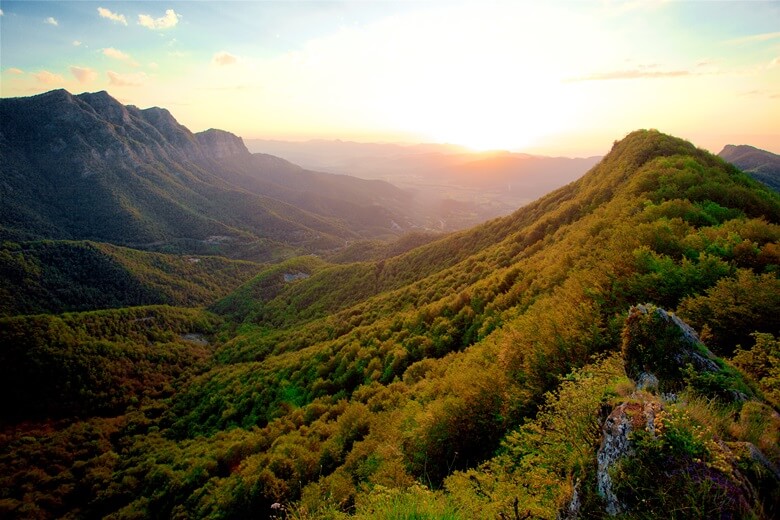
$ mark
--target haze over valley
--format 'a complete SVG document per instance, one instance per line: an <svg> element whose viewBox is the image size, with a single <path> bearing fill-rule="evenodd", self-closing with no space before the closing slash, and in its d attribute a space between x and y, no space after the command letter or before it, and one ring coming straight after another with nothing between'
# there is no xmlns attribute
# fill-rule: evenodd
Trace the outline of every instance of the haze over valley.
<svg viewBox="0 0 780 520"><path fill-rule="evenodd" d="M493 217L507 214L545 194L578 178L599 161L600 157L579 158L547 157L501 151L477 152L453 145L409 145L324 141L291 142L250 139L246 145L255 152L263 150L315 170L352 175L360 178L384 180L406 190L427 209L440 208L438 228L445 230L459 229Z"/></svg>

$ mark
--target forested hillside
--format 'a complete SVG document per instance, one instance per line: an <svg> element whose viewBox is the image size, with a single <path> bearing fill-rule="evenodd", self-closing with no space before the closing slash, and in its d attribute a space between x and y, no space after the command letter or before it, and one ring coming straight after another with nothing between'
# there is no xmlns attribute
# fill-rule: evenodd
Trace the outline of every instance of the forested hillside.
<svg viewBox="0 0 780 520"><path fill-rule="evenodd" d="M263 266L253 262L233 260L215 256L184 256L145 252L101 243L69 241L39 241L22 243L5 242L0 245L0 315L51 313L155 304L190 306L211 304L260 271Z"/></svg>
<svg viewBox="0 0 780 520"><path fill-rule="evenodd" d="M337 263L307 255L270 266L205 310L151 307L47 316L4 318L0 323L5 404L0 459L0 511L9 517L206 518L602 518L777 518L780 499L780 196L722 160L682 140L651 130L640 130L615 143L609 154L582 178L505 217L404 251L353 251L355 263Z"/></svg>

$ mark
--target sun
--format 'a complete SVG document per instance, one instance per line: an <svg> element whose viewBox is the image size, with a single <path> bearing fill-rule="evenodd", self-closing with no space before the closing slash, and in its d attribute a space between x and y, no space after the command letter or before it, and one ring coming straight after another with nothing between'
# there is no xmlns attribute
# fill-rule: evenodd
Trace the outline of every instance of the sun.
<svg viewBox="0 0 780 520"><path fill-rule="evenodd" d="M432 139L437 142L461 145L473 151L478 152L501 150L514 151L521 150L533 144L536 139L532 132L527 131L517 124L509 124L498 118L480 118L480 120L473 120L463 123L461 127L443 128L430 134Z"/></svg>
<svg viewBox="0 0 780 520"><path fill-rule="evenodd" d="M552 113L543 113L540 109L524 108L520 100L509 97L498 99L482 99L473 104L456 95L457 100L453 99L448 102L438 99L428 102L415 99L404 101L395 113L404 113L402 122L405 131L419 135L428 141L460 145L475 151L505 150L510 151L520 151L534 144L551 130Z"/></svg>
<svg viewBox="0 0 780 520"><path fill-rule="evenodd" d="M544 77L522 78L509 75L499 79L465 71L454 79L452 75L439 77L428 76L424 82L416 82L413 88L397 88L385 101L385 118L390 126L411 134L419 135L436 142L462 145L476 151L497 150L520 151L535 144L542 138L567 126L566 103L562 101L559 84Z"/></svg>

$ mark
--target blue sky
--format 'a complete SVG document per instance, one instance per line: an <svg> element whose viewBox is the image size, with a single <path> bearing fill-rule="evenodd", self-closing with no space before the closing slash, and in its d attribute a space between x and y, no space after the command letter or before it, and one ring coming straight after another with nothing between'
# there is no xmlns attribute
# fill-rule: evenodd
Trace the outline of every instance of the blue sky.
<svg viewBox="0 0 780 520"><path fill-rule="evenodd" d="M637 128L655 128L681 136L716 152L726 143L749 143L780 153L780 2L736 1L725 2L652 0L543 2L359 1L338 2L210 1L178 2L0 1L0 96L24 96L62 87L74 92L105 90L124 103L142 106L163 106L194 131L216 126L246 137L299 139L326 138L384 141L447 141L477 148L501 148L551 154L580 155L606 152L612 141Z"/></svg>

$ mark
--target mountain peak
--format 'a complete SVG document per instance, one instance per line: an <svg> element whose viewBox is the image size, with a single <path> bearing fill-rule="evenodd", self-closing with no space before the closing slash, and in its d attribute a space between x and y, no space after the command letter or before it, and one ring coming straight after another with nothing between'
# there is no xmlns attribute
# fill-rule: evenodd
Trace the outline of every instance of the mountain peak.
<svg viewBox="0 0 780 520"><path fill-rule="evenodd" d="M63 88L59 88L61 89L56 89L39 94L32 96L33 98L42 99L50 98L54 99L61 98L59 99L69 98L73 97L71 93Z"/></svg>
<svg viewBox="0 0 780 520"><path fill-rule="evenodd" d="M719 156L730 153L758 152L772 153L750 145L745 144L737 145L731 144L727 144L719 154Z"/></svg>
<svg viewBox="0 0 780 520"><path fill-rule="evenodd" d="M93 93L84 93L74 96L78 100L82 101L91 107L101 118L114 124L128 124L132 122L129 114L127 108L105 91L100 91Z"/></svg>
<svg viewBox="0 0 780 520"><path fill-rule="evenodd" d="M665 134L655 129L644 129L631 132L621 140L615 142L611 151L605 158L614 158L613 154L619 156L621 160L626 161L637 167L655 158L673 155L684 154L702 155L700 151L691 143L682 139Z"/></svg>
<svg viewBox="0 0 780 520"><path fill-rule="evenodd" d="M646 165L655 159L677 155L689 155L706 164L712 164L715 159L708 152L699 149L689 142L682 139L665 134L654 129L633 131L620 140L615 141L611 150L591 172L582 177L582 181L597 193L607 196L619 185L625 182Z"/></svg>

